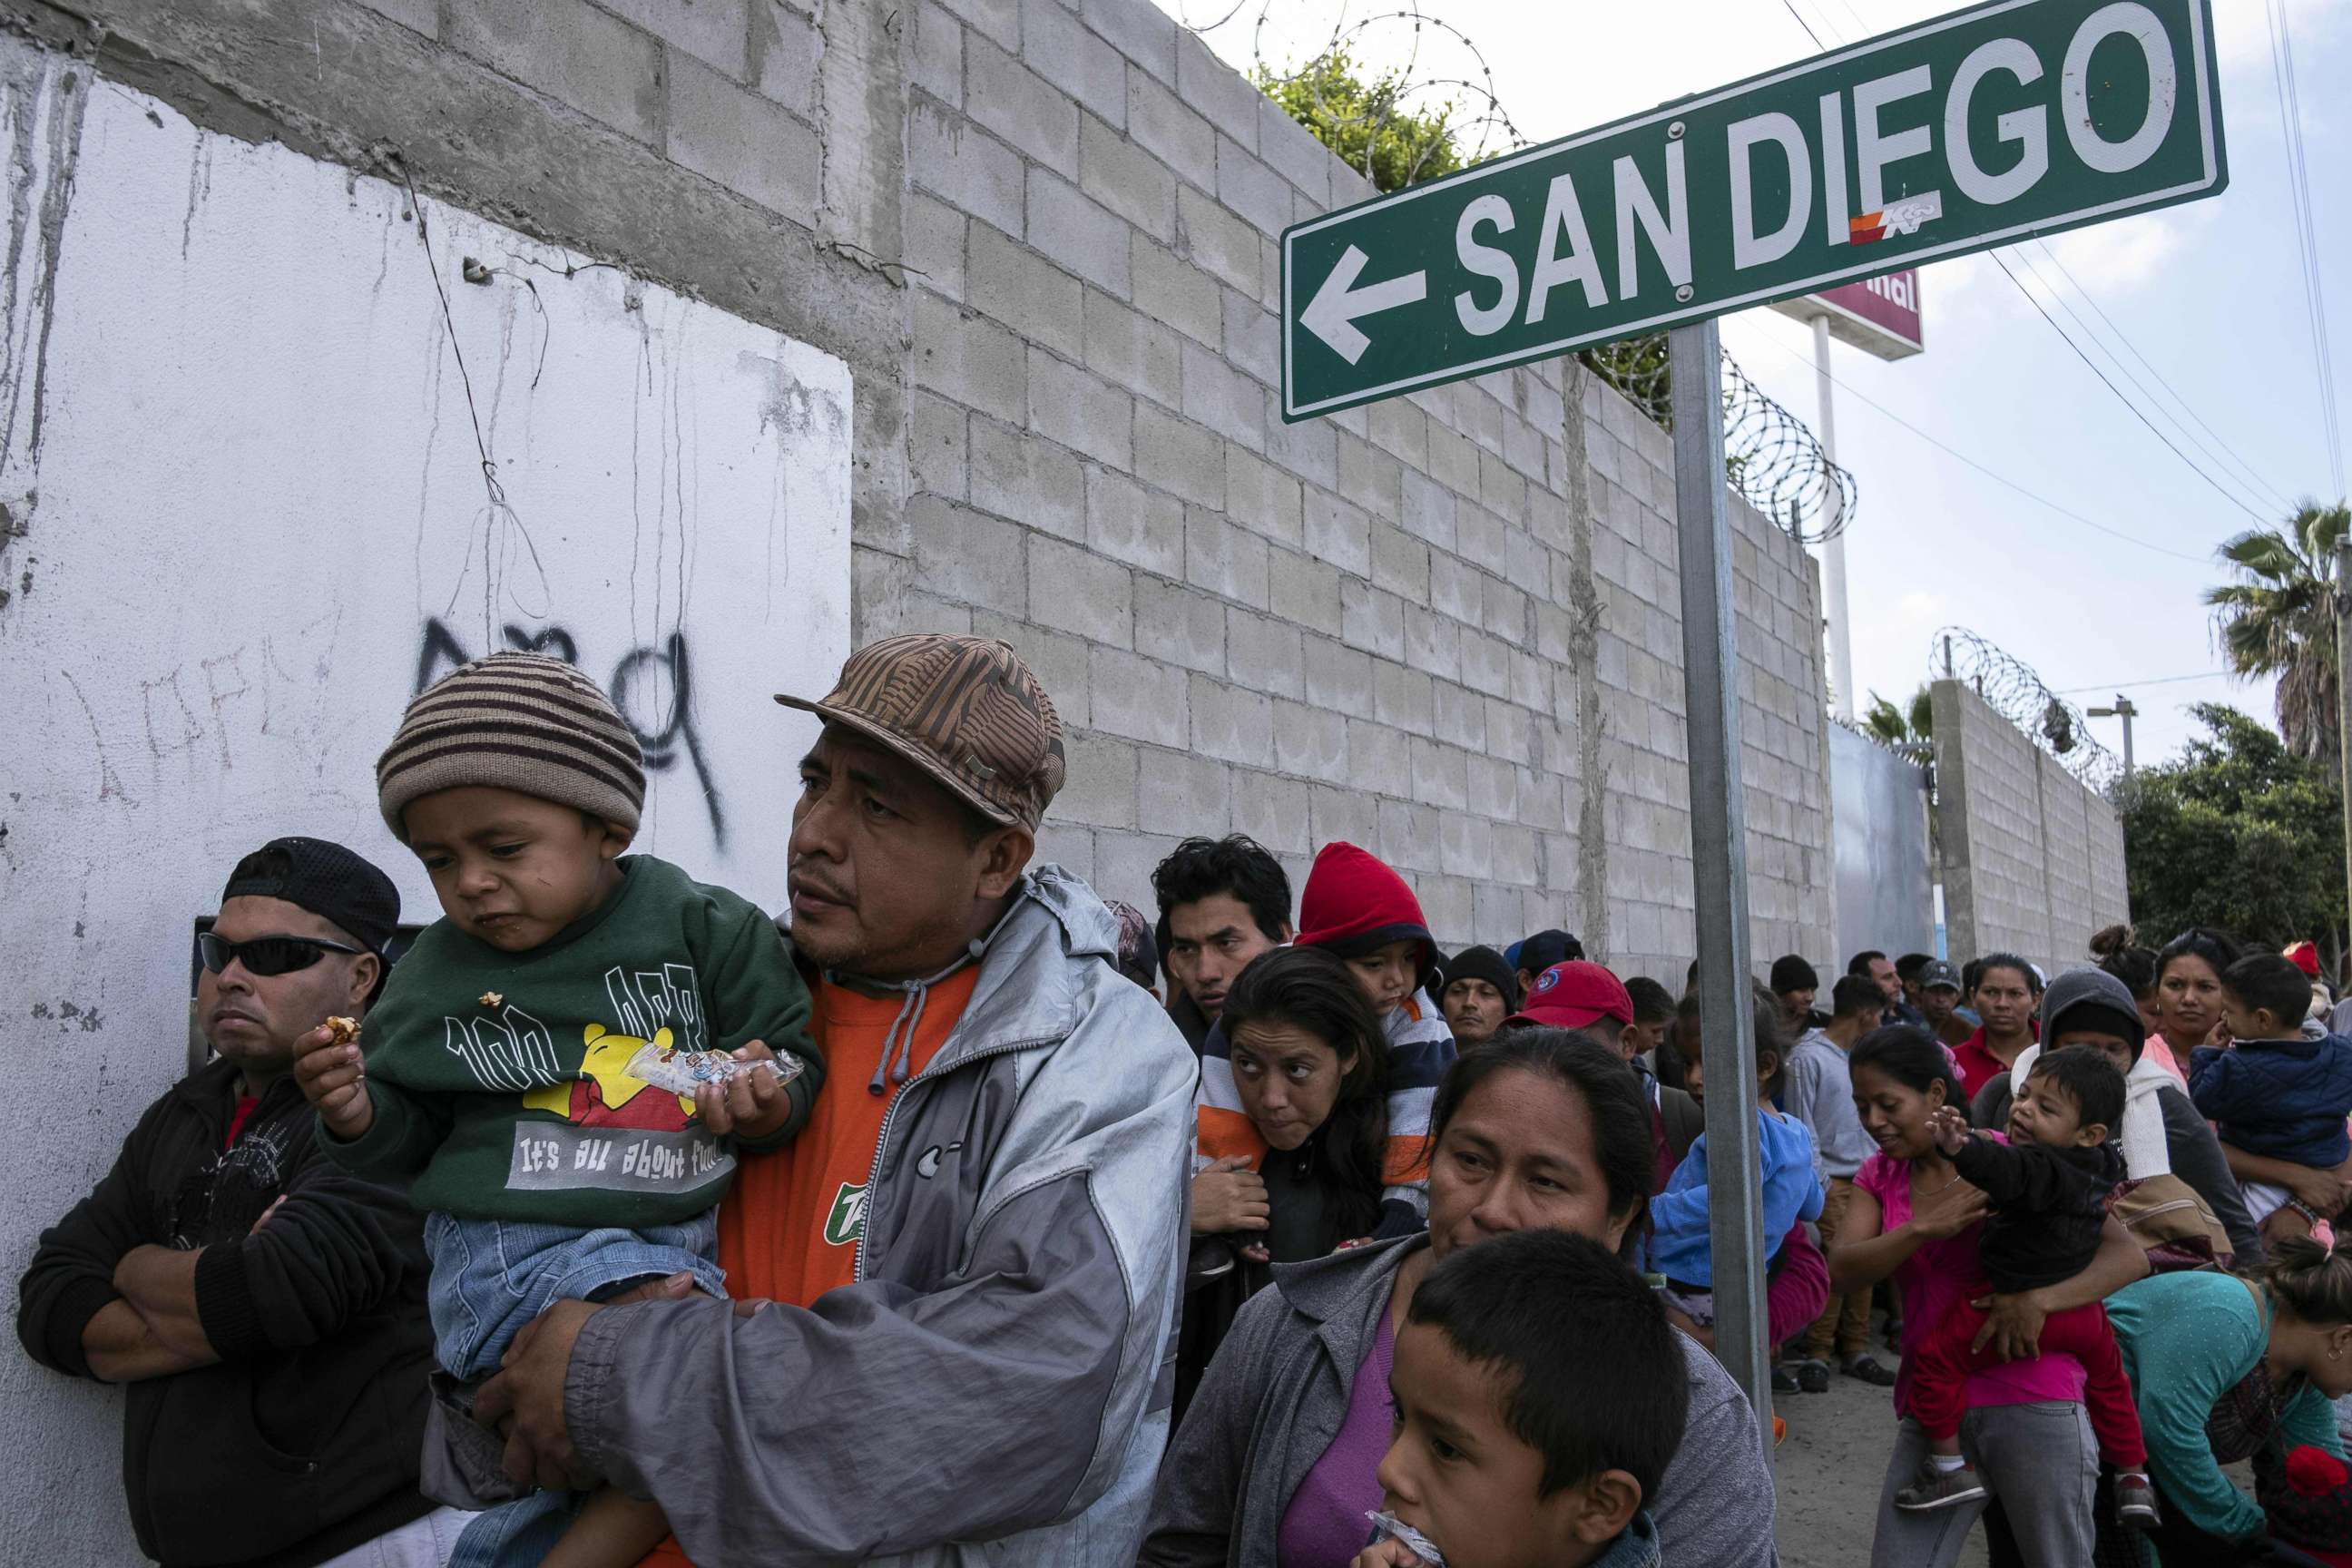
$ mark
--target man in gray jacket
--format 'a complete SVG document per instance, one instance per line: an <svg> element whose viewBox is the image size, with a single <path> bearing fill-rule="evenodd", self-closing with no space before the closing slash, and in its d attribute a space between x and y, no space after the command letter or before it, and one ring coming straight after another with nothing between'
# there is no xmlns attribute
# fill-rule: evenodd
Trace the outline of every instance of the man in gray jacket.
<svg viewBox="0 0 2352 1568"><path fill-rule="evenodd" d="M1164 1012L1114 969L1118 924L1090 889L1055 867L1027 868L1039 819L1063 778L1062 727L1045 691L1010 647L967 637L892 638L856 653L824 701L779 697L826 721L802 770L789 864L794 946L818 975L814 1021L832 1068L807 1129L789 1149L747 1157L721 1211L721 1256L733 1303L682 1294L623 1305L560 1304L526 1331L509 1370L483 1391L477 1414L507 1430L509 1474L553 1487L600 1478L663 1505L677 1538L656 1560L729 1566L880 1560L914 1566L1008 1563L1057 1568L1133 1560L1166 1437L1197 1066Z"/></svg>

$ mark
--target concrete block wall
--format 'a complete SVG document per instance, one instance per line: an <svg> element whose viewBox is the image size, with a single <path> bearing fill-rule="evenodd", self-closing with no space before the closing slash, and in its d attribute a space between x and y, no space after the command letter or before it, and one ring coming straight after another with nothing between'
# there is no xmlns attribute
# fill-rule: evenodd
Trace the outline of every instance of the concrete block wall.
<svg viewBox="0 0 2352 1568"><path fill-rule="evenodd" d="M1036 664L1072 728L1071 784L1044 833L1044 851L1089 875L1106 894L1145 902L1150 866L1183 833L1243 830L1303 872L1315 846L1344 836L1389 856L1414 882L1442 940L1503 939L1564 923L1623 967L1676 975L1694 945L1669 440L1621 398L1554 363L1290 426L1275 413L1279 228L1370 193L1366 184L1149 0L922 0L879 8L731 0L0 0L0 16L221 130L383 173L838 353L856 384L855 595L857 641L922 627L1005 637ZM1756 951L1826 952L1833 938L1817 587L1805 552L1741 508L1737 561Z"/></svg>
<svg viewBox="0 0 2352 1568"><path fill-rule="evenodd" d="M2111 810L2086 812L2086 827L2091 869L2092 931L2128 920L2129 902L2124 834L2119 816Z"/></svg>
<svg viewBox="0 0 2352 1568"><path fill-rule="evenodd" d="M2126 918L2123 837L2114 809L1962 683L1938 680L1933 693L1948 950L1957 963L1994 952L2014 952L2054 973L2087 961L2089 934Z"/></svg>
<svg viewBox="0 0 2352 1568"><path fill-rule="evenodd" d="M939 626L1006 637L1041 668L1072 724L1072 785L1047 824L1044 849L1114 895L1148 905L1148 870L1184 834L1251 833L1303 877L1315 847L1345 837L1386 856L1413 881L1441 940L1504 939L1565 923L1622 963L1677 973L1693 943L1668 440L1620 398L1581 379L1572 422L1560 366L1509 373L1292 427L1276 413L1280 227L1371 193L1366 182L1143 0L1026 0L1016 9L920 7L909 117L908 197L937 250L911 283L909 552L873 573L903 586L860 601L866 632ZM1816 587L1804 554L1751 514L1742 515L1739 562L1759 942L1800 943L1828 921ZM1576 681L1577 603L1591 606L1597 681Z"/></svg>

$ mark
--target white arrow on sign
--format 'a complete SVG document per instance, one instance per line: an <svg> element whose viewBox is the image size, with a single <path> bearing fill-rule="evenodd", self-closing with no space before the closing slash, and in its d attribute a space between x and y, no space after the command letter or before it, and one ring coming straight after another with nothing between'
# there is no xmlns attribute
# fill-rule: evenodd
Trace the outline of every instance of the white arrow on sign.
<svg viewBox="0 0 2352 1568"><path fill-rule="evenodd" d="M1362 317L1426 298L1426 273L1423 269L1360 289L1352 287L1369 260L1365 253L1350 244L1298 319L1302 324L1353 366L1370 345L1370 339L1353 324Z"/></svg>

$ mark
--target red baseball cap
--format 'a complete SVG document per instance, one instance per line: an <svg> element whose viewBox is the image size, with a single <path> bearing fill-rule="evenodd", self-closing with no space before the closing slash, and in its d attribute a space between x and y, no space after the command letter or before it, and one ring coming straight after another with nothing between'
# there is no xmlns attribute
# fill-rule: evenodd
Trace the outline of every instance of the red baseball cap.
<svg viewBox="0 0 2352 1568"><path fill-rule="evenodd" d="M1633 1007L1625 986L1606 967L1586 961L1567 961L1548 968L1531 985L1519 1011L1507 1023L1566 1028L1583 1028L1607 1016L1626 1026L1633 1022Z"/></svg>

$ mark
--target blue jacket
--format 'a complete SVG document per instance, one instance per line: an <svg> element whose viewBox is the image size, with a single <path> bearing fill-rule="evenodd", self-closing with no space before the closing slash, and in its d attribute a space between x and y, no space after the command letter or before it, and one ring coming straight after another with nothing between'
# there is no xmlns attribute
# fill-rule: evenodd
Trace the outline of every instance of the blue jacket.
<svg viewBox="0 0 2352 1568"><path fill-rule="evenodd" d="M1706 1136L1702 1132L1674 1172L1664 1193L1652 1201L1651 1267L1675 1282L1712 1288L1712 1272L1709 1237ZM1801 1121L1776 1116L1759 1108L1758 1114L1763 1194L1763 1236L1772 1238L1771 1257L1799 1220L1817 1220L1823 1207L1824 1191L1814 1167L1812 1136Z"/></svg>
<svg viewBox="0 0 2352 1568"><path fill-rule="evenodd" d="M2219 1123L2220 1140L2244 1152L2321 1169L2332 1168L2352 1156L2352 1137L2347 1137L2347 1116L2352 1113L2352 1038L2321 1034L2278 1040L2240 1041L2231 1050L2202 1046L2192 1052L2189 1081L2191 1099L2203 1116Z"/></svg>

